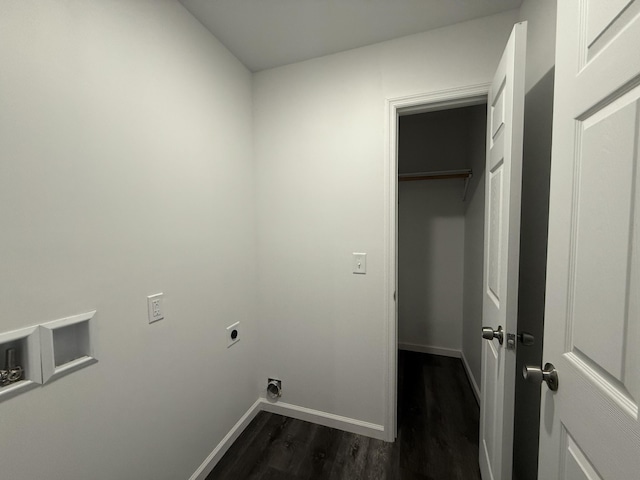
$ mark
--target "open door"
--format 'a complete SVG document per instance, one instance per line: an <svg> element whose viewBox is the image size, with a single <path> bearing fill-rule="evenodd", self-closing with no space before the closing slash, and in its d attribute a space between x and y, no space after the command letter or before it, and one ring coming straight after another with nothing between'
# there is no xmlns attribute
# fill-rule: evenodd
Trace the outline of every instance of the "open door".
<svg viewBox="0 0 640 480"><path fill-rule="evenodd" d="M640 172L638 165L640 130L640 0L563 0L558 3L556 70L545 323L543 360L550 363L543 378L553 380L550 373L554 364L557 376L557 392L543 386L539 454L539 479L640 479L640 427L638 407L640 399Z"/></svg>
<svg viewBox="0 0 640 480"><path fill-rule="evenodd" d="M482 356L480 437L479 462L483 480L510 480L512 475L513 425L516 356L515 351L515 335L517 331L517 318L522 160L523 151L524 77L526 46L526 23L518 23L514 27L491 85L488 100L484 264L483 297L483 336L487 341L483 343Z"/></svg>

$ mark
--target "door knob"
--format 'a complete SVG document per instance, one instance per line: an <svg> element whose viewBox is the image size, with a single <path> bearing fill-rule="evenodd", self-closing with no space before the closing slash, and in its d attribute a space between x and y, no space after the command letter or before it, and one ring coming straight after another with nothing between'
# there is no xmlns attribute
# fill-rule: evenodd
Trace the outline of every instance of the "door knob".
<svg viewBox="0 0 640 480"><path fill-rule="evenodd" d="M504 344L503 343L504 335L503 330L500 325L497 330L494 331L491 327L482 327L482 338L489 340L498 339L500 345Z"/></svg>
<svg viewBox="0 0 640 480"><path fill-rule="evenodd" d="M523 376L525 380L534 383L540 383L543 381L547 383L548 387L551 391L557 391L559 382L558 374L553 364L549 363L545 363L544 370L538 367L528 366L523 366Z"/></svg>

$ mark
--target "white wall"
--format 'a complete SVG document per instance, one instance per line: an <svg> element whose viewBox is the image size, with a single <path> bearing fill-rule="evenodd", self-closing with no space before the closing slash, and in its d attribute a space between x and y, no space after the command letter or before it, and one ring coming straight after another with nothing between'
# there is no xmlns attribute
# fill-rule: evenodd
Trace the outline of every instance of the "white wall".
<svg viewBox="0 0 640 480"><path fill-rule="evenodd" d="M255 377L255 218L253 194L251 74L175 1L50 1L25 0L0 2L0 210L2 265L0 278L1 332L95 309L99 363L1 403L0 477L14 480L157 479L187 479L258 396ZM146 295L164 291L166 319L152 325L147 324ZM238 320L243 321L243 338L234 348L226 349L225 327Z"/></svg>
<svg viewBox="0 0 640 480"><path fill-rule="evenodd" d="M386 294L383 281L385 238L384 224L385 198L384 192L385 102L387 98L490 81L518 11L510 12L305 62L261 72L254 76L254 119L258 217L260 352L259 379L275 374L284 381L282 401L382 425L385 412L384 356L387 326L383 300ZM351 274L351 252L368 252L368 275Z"/></svg>
<svg viewBox="0 0 640 480"><path fill-rule="evenodd" d="M520 21L527 21L527 53L525 91L529 92L555 65L556 20L557 0L524 0L521 6L519 15Z"/></svg>
<svg viewBox="0 0 640 480"><path fill-rule="evenodd" d="M400 182L398 192L399 199L398 216L398 343L401 348L427 347L455 351L461 350L464 246L464 204L462 200L463 180L449 180Z"/></svg>

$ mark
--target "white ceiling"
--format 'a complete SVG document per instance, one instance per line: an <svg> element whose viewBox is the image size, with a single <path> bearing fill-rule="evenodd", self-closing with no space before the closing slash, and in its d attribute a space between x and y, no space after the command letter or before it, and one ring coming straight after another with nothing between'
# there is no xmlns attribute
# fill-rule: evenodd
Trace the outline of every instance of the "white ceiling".
<svg viewBox="0 0 640 480"><path fill-rule="evenodd" d="M211 31L226 47L253 72L300 61L457 23L519 7L523 0L180 0L183 5Z"/></svg>

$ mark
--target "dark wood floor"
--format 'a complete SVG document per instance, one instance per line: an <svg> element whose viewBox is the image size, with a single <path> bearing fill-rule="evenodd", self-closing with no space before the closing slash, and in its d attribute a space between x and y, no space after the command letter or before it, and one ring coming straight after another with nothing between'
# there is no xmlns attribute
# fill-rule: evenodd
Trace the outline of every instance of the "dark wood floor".
<svg viewBox="0 0 640 480"><path fill-rule="evenodd" d="M479 409L460 360L446 357L399 351L398 439L393 444L261 411L212 471L207 480L279 479L286 480L317 479L364 479L368 480L389 479L471 480L480 478L478 463L478 425Z"/></svg>

